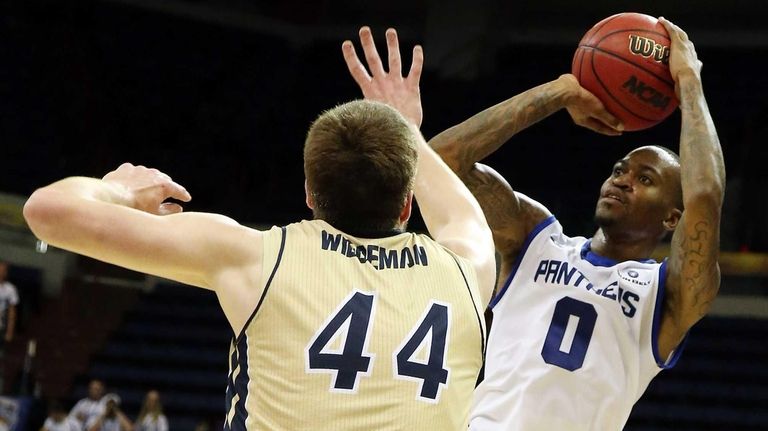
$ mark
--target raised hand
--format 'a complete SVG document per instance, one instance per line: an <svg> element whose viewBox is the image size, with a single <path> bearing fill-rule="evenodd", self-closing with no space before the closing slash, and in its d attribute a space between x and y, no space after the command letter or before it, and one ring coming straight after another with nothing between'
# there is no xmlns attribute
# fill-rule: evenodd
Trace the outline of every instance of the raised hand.
<svg viewBox="0 0 768 431"><path fill-rule="evenodd" d="M164 201L169 198L187 202L191 200L191 196L184 187L176 183L167 175L156 169L152 169L141 166L135 166L129 163L124 163L120 167L104 176L103 181L116 185L123 190L126 205L139 210L158 215L167 215L182 212L182 207L178 204Z"/></svg>
<svg viewBox="0 0 768 431"><path fill-rule="evenodd" d="M607 111L602 102L595 96L587 90L580 86L575 76L570 74L565 74L559 78L566 86L569 90L570 95L566 100L566 109L576 124L602 134L613 136L622 134L623 126L617 118Z"/></svg>
<svg viewBox="0 0 768 431"><path fill-rule="evenodd" d="M676 85L676 92L679 100L680 99L679 82L683 76L689 76L700 81L700 75L703 64L698 58L693 43L690 41L686 32L676 25L664 18L660 16L659 21L666 29L669 35L671 44L670 47L669 68Z"/></svg>
<svg viewBox="0 0 768 431"><path fill-rule="evenodd" d="M417 126L421 125L423 114L420 96L419 84L423 62L423 49L417 44L413 49L413 57L410 71L407 77L403 77L401 59L397 34L395 30L391 28L387 30L386 34L388 53L388 72L384 70L382 62L377 50L369 27L365 26L359 30L360 40L370 72L370 75L358 57L352 42L348 40L344 41L342 45L343 55L351 75L362 91L365 99L386 103L396 109L408 120Z"/></svg>

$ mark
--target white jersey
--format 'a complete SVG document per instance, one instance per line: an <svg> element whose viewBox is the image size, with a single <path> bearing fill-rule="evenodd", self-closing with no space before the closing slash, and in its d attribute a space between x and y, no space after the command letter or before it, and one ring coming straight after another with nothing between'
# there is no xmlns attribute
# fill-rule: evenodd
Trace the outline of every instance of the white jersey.
<svg viewBox="0 0 768 431"><path fill-rule="evenodd" d="M608 431L622 429L634 404L645 390L650 381L661 369L673 366L680 352L680 347L666 362L658 356L657 339L663 302L666 262L658 263L652 260L616 262L590 252L590 241L582 237L570 238L564 235L561 226L553 216L540 223L528 236L506 283L492 302L493 320L488 343L484 381L477 387L470 430L581 431L591 430Z"/></svg>

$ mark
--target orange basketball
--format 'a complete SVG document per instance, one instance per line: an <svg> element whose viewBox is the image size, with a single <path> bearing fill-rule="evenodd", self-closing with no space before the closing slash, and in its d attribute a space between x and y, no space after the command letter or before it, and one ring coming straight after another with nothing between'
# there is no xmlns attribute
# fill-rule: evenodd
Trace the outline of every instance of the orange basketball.
<svg viewBox="0 0 768 431"><path fill-rule="evenodd" d="M582 86L601 100L609 111L623 122L627 131L646 129L664 120L676 109L678 103L668 65L670 40L667 31L656 18L640 13L620 13L607 18L594 25L584 36L580 42L572 61L572 71Z"/></svg>

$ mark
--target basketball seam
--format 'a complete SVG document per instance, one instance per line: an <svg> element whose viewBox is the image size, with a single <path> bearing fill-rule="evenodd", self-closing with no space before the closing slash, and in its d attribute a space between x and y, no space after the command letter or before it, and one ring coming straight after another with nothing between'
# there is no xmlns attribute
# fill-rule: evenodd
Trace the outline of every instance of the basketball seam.
<svg viewBox="0 0 768 431"><path fill-rule="evenodd" d="M618 13L620 14L616 14L611 17L610 17L598 27L594 29L594 33L593 35L590 39L594 38L595 36L603 27L616 18L622 15L622 14ZM591 31L590 29L588 32Z"/></svg>
<svg viewBox="0 0 768 431"><path fill-rule="evenodd" d="M598 44L607 38L615 34L625 32L639 31L649 33L656 35L661 36L668 40L670 40L669 36L665 34L657 32L657 31L640 28L629 28L625 29L621 29L613 31L603 36L597 43Z"/></svg>
<svg viewBox="0 0 768 431"><path fill-rule="evenodd" d="M576 53L575 53L573 62L574 66L572 66L572 72L576 77L579 82L581 81L581 77L583 65L584 51L585 50L577 49Z"/></svg>
<svg viewBox="0 0 768 431"><path fill-rule="evenodd" d="M618 98L614 96L601 79L597 73L595 69L594 63L595 57L594 52L590 61L593 72L594 77L603 88L606 94L607 94L623 109L632 115L642 120L650 122L658 122L655 120L649 119L637 114L632 110L626 107Z"/></svg>
<svg viewBox="0 0 768 431"><path fill-rule="evenodd" d="M595 47L583 45L580 45L579 48L591 49L597 51L615 58L620 60L630 65L634 66L643 71L653 76L659 80L667 85L670 89L674 90L674 82L669 81L652 71L647 69L641 65L639 65L628 60L615 53L608 51Z"/></svg>

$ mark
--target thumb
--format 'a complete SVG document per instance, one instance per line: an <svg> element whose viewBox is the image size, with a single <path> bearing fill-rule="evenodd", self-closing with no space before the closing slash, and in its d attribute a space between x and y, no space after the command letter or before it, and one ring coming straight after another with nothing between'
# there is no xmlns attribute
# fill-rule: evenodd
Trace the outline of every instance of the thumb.
<svg viewBox="0 0 768 431"><path fill-rule="evenodd" d="M167 215L179 213L183 212L183 208L178 204L171 202L165 202L160 205L158 213L160 215Z"/></svg>

